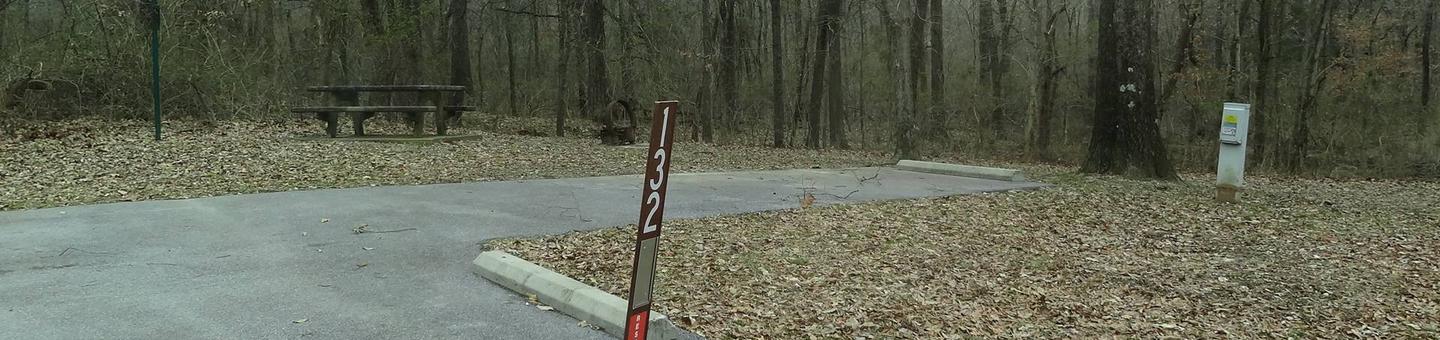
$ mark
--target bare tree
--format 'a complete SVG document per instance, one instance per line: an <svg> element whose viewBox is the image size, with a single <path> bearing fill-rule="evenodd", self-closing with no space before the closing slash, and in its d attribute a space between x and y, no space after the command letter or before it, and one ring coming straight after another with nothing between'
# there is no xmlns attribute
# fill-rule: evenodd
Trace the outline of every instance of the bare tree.
<svg viewBox="0 0 1440 340"><path fill-rule="evenodd" d="M1327 79L1329 66L1321 61L1327 49L1328 36L1330 33L1331 15L1337 2L1333 0L1316 0L1320 2L1318 8L1312 7L1307 19L1312 23L1309 28L1306 50L1302 59L1305 66L1301 101L1291 126L1290 143L1284 164L1287 171L1291 173L1299 173L1304 167L1304 162L1309 152L1308 148L1310 140L1309 124L1314 111L1318 109L1318 98Z"/></svg>
<svg viewBox="0 0 1440 340"><path fill-rule="evenodd" d="M469 59L470 51L468 0L450 0L448 11L450 38L451 85L465 86L468 92L473 93L473 77L471 60ZM463 97L453 96L448 105L457 106L463 105ZM446 117L457 123L461 122L461 111L457 111L453 117Z"/></svg>
<svg viewBox="0 0 1440 340"><path fill-rule="evenodd" d="M909 19L910 29L908 38L910 50L909 54L910 72L908 80L911 91L911 101L918 101L919 95L924 87L921 83L923 71L925 67L925 39L930 0L914 0L914 6Z"/></svg>
<svg viewBox="0 0 1440 340"><path fill-rule="evenodd" d="M835 0L837 4L830 27L830 39L828 75L827 97L829 141L830 146L843 149L850 148L846 135L846 122L843 67L843 50L841 46L841 36L839 32L843 21L845 4L843 0Z"/></svg>
<svg viewBox="0 0 1440 340"><path fill-rule="evenodd" d="M1427 0L1424 16L1423 33L1421 53L1421 95L1421 103L1423 108L1428 109L1430 105L1430 100L1432 93L1432 78L1431 74L1432 70L1432 54L1431 50L1432 38L1434 27L1436 0Z"/></svg>
<svg viewBox="0 0 1440 340"><path fill-rule="evenodd" d="M701 87L698 95L701 131L703 142L710 143L714 142L714 97L712 88L715 77L715 68L712 62L712 56L716 55L715 48L715 32L716 20L710 20L711 0L703 0L701 7L702 14L701 18L705 18L704 31L701 43L702 46L699 59L702 67L702 78Z"/></svg>
<svg viewBox="0 0 1440 340"><path fill-rule="evenodd" d="M1006 120L1006 104L1008 97L1004 88L1004 82L1009 66L1008 54L1009 48L1009 35L1013 21L1010 15L1010 8L1008 0L979 0L979 37L980 47L984 74L984 79L988 81L993 100L990 118L991 138L986 141L993 147L995 141L1002 139L1007 128Z"/></svg>
<svg viewBox="0 0 1440 340"><path fill-rule="evenodd" d="M1154 76L1155 68L1152 53L1155 39L1154 0L1098 0L1099 29L1097 43L1098 60L1095 80L1096 98L1089 151L1081 171L1088 173L1102 173L1175 180L1179 178L1170 161L1157 124L1157 94Z"/></svg>
<svg viewBox="0 0 1440 340"><path fill-rule="evenodd" d="M587 65L585 98L582 110L586 116L596 120L606 114L605 110L610 96L610 86L608 78L607 60L606 56L605 11L603 0L584 0L582 4L584 27L581 31L585 38L583 50L586 54Z"/></svg>
<svg viewBox="0 0 1440 340"><path fill-rule="evenodd" d="M555 98L555 136L565 136L566 112L569 107L566 99L568 94L569 72L567 68L572 53L573 29L574 23L573 19L576 3L569 1L557 1L556 8L559 15L557 19L559 41L557 47L559 54L556 65L555 82L556 89Z"/></svg>
<svg viewBox="0 0 1440 340"><path fill-rule="evenodd" d="M514 36L515 24L513 14L507 13L502 21L505 42L508 97L507 104L509 114L514 115L520 113L517 109L517 90L515 47ZM513 4L513 0L506 0L507 9Z"/></svg>
<svg viewBox="0 0 1440 340"><path fill-rule="evenodd" d="M818 27L818 33L814 52L815 58L812 64L810 98L806 109L809 128L806 145L810 148L820 148L821 123L820 109L825 92L825 82L822 76L828 63L829 51L832 45L831 41L840 9L843 4L843 0L821 0L818 9L819 13L817 17Z"/></svg>
<svg viewBox="0 0 1440 340"><path fill-rule="evenodd" d="M1057 38L1056 23L1067 10L1067 5L1063 2L1057 9L1054 0L1031 0L1031 8L1040 38L1036 41L1039 67L1036 68L1036 92L1038 97L1026 121L1024 153L1027 158L1035 160L1050 160L1050 135L1060 75L1064 72L1065 67L1060 64L1057 48Z"/></svg>
<svg viewBox="0 0 1440 340"><path fill-rule="evenodd" d="M781 6L781 0L770 0L771 29L772 75L772 131L773 147L780 148L785 147L785 122L783 88L784 84L783 69L783 52Z"/></svg>
<svg viewBox="0 0 1440 340"><path fill-rule="evenodd" d="M948 113L945 103L945 68L944 9L943 5L946 0L930 0L929 19L930 31L930 72L929 87L931 120L931 136L938 138L943 142L948 142L949 138L948 123Z"/></svg>
<svg viewBox="0 0 1440 340"><path fill-rule="evenodd" d="M908 41L903 29L903 21L891 13L911 13L910 2L900 1L881 1L876 3L879 8L885 28L888 41L887 51L890 77L893 84L893 107L897 120L895 127L895 148L897 157L901 159L911 159L915 158L914 131L915 123L913 119L915 107L908 77L912 72L909 68L910 58L906 53L910 50L905 48L902 41Z"/></svg>
<svg viewBox="0 0 1440 340"><path fill-rule="evenodd" d="M1165 78L1165 82L1161 90L1162 92L1158 100L1157 106L1163 111L1168 100L1175 91L1179 81L1185 71L1185 67L1191 63L1193 56L1195 30L1200 18L1200 8L1202 4L1195 0L1185 0L1180 3L1183 14L1183 21L1180 33L1177 38L1175 54L1172 59L1172 64Z"/></svg>
<svg viewBox="0 0 1440 340"><path fill-rule="evenodd" d="M1242 70L1241 47L1244 40L1244 36L1249 29L1251 8L1251 4L1256 0L1241 0L1236 14L1237 20L1237 29L1230 39L1229 62L1227 76L1227 99L1234 101L1239 101L1243 98L1253 98L1248 95L1250 89L1240 77L1242 76ZM1258 103L1256 109L1258 110Z"/></svg>
<svg viewBox="0 0 1440 340"><path fill-rule="evenodd" d="M739 99L737 78L738 74L737 66L738 52L738 34L736 30L736 16L735 9L737 0L721 0L720 4L719 13L722 28L719 53L720 61L719 85L724 105L724 112L720 120L723 127L730 132L738 130L737 116Z"/></svg>
<svg viewBox="0 0 1440 340"><path fill-rule="evenodd" d="M1258 166L1263 165L1267 155L1268 140L1270 128L1267 123L1268 117L1273 113L1270 105L1272 88L1271 80L1272 74L1270 67L1271 63L1271 43L1270 39L1272 34L1271 24L1274 0L1256 0L1259 7L1256 28L1256 40L1255 57L1256 76L1251 123L1250 128L1253 132L1253 137L1249 140L1251 148L1250 157L1252 163Z"/></svg>

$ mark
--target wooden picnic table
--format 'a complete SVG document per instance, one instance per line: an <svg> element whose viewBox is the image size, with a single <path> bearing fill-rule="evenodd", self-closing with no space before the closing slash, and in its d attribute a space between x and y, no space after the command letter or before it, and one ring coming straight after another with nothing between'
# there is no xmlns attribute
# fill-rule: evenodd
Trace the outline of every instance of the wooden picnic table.
<svg viewBox="0 0 1440 340"><path fill-rule="evenodd" d="M364 135L364 121L372 117L377 113L406 113L409 119L414 135L424 134L423 113L433 112L437 135L446 135L449 118L458 112L473 111L473 107L463 106L466 87L450 85L332 85L307 87L307 91L329 93L336 106L326 107L304 107L292 109L295 113L317 113L320 119L327 122L327 132L332 138L336 136L338 114L342 112L351 114L354 133L358 136ZM418 93L420 101L419 105L405 106L360 106L360 95L363 92Z"/></svg>

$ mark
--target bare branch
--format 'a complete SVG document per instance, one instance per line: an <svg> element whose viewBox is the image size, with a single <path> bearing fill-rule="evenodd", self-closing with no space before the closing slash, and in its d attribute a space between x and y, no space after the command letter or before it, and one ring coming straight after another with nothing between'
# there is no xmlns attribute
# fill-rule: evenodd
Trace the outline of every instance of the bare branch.
<svg viewBox="0 0 1440 340"><path fill-rule="evenodd" d="M553 14L537 13L526 10L514 10L506 8L500 7L496 7L498 8L493 8L493 10L506 13L515 14L527 15L535 17L552 18L562 18L558 15Z"/></svg>

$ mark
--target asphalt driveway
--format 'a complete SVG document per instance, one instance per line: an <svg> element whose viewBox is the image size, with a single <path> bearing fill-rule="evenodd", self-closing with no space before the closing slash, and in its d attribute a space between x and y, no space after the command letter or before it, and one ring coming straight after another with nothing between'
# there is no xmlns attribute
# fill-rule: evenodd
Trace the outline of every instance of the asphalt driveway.
<svg viewBox="0 0 1440 340"><path fill-rule="evenodd" d="M481 339L609 339L605 333L578 326L574 319L525 305L525 299L473 275L469 264L479 252L478 244L491 238L560 233L634 223L638 218L640 176L586 178L303 191L166 201L135 202L0 213L0 339L373 339L458 338ZM909 172L886 168L796 170L672 175L666 217L672 219L793 208L802 194L812 193L820 204L912 198L1033 188L1040 184L996 181Z"/></svg>

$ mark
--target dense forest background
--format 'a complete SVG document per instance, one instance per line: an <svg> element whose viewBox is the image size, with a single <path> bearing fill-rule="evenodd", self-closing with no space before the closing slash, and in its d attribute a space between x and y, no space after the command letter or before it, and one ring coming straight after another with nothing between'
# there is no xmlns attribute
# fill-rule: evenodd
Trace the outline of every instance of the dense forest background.
<svg viewBox="0 0 1440 340"><path fill-rule="evenodd" d="M1440 114L1433 108L1431 83L1435 0L871 0L232 0L160 0L164 101L170 119L293 119L286 108L324 100L302 88L321 84L447 83L471 86L471 103L494 115L545 118L558 134L597 115L609 101L683 100L685 136L715 143L763 144L784 147L885 149L907 158L961 155L1083 164L1088 171L1170 177L1167 166L1198 170L1213 168L1221 102L1234 101L1254 104L1250 160L1261 170L1325 176L1440 176ZM149 9L138 0L0 0L0 81L5 82L4 115L10 119L49 120L94 116L121 119L145 117L149 111Z"/></svg>

